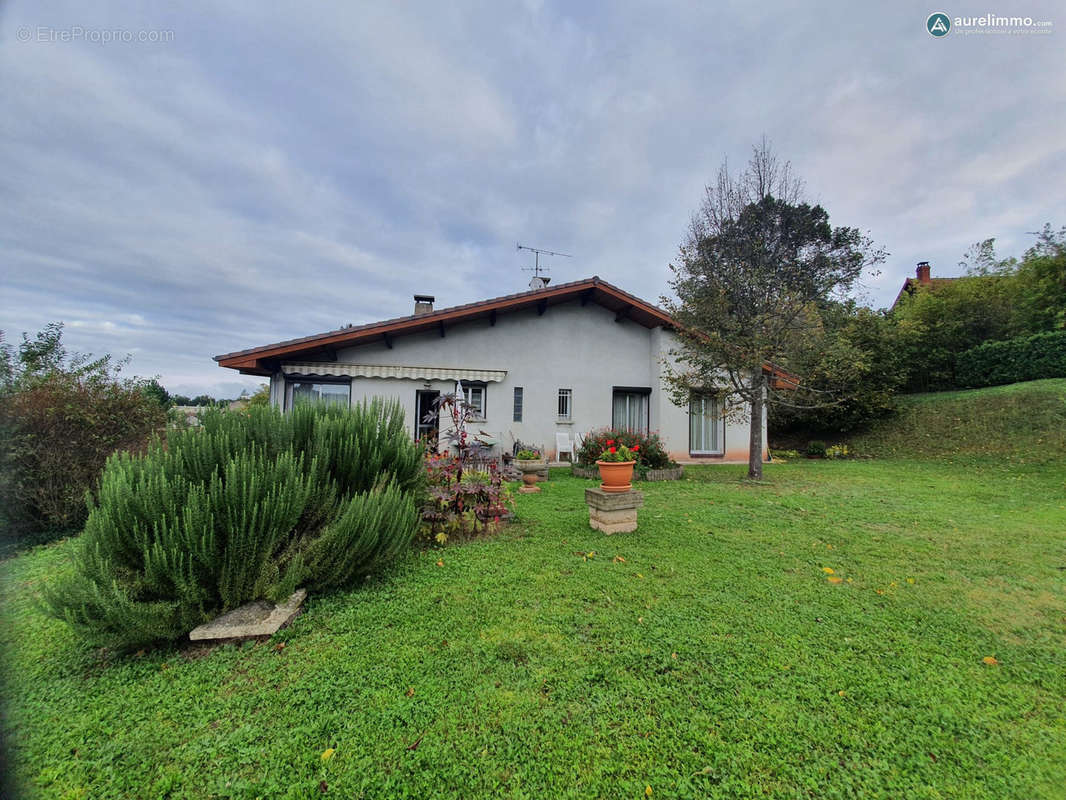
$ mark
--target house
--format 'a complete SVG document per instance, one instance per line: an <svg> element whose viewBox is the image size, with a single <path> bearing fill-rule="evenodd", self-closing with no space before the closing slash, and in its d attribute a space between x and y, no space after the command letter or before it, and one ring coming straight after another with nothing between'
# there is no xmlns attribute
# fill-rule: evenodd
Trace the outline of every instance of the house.
<svg viewBox="0 0 1066 800"><path fill-rule="evenodd" d="M916 278L906 278L891 308L896 308L904 297L913 294L919 286L926 287L932 289L958 279L956 278L932 278L931 273L931 265L926 261L916 263Z"/></svg>
<svg viewBox="0 0 1066 800"><path fill-rule="evenodd" d="M435 309L432 295L415 295L412 315L215 356L220 366L270 378L271 404L286 410L305 397L348 405L376 395L400 400L414 436L434 436L437 423L424 419L438 396L461 388L466 400L480 412L476 429L486 431L502 450L510 450L514 441L542 446L555 458L557 434L564 433L571 442L593 429L609 425L641 431L658 431L673 458L682 463L708 459L747 462L749 434L744 414L723 415L720 399L709 393L695 393L686 407L675 406L663 387L664 362L676 344L673 319L664 311L597 277L549 287L546 278L536 277L528 291L450 308Z"/></svg>

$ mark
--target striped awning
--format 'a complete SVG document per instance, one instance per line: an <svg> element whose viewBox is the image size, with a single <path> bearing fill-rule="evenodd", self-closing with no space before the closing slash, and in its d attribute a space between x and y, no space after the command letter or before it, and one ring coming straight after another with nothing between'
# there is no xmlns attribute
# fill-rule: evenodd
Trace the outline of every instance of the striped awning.
<svg viewBox="0 0 1066 800"><path fill-rule="evenodd" d="M328 362L283 363L282 372L287 375L301 376L359 377L429 380L500 382L506 377L507 370L426 367L395 365L366 365Z"/></svg>

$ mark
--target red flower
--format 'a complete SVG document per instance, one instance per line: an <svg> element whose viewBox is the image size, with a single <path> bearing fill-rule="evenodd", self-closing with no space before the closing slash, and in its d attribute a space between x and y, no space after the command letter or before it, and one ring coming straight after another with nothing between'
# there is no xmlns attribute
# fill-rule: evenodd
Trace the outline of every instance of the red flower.
<svg viewBox="0 0 1066 800"><path fill-rule="evenodd" d="M630 449L633 450L635 452L639 451L640 449L639 445L635 445Z"/></svg>
<svg viewBox="0 0 1066 800"><path fill-rule="evenodd" d="M609 452L613 454L616 453L616 448L612 446L612 447L609 448Z"/></svg>
<svg viewBox="0 0 1066 800"><path fill-rule="evenodd" d="M608 446L613 445L615 444L615 440L611 439L608 439L606 443Z"/></svg>

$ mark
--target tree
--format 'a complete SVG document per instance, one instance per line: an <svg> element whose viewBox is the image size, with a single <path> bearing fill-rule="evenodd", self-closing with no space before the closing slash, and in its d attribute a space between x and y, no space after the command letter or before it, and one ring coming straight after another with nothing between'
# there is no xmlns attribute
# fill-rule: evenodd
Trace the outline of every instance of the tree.
<svg viewBox="0 0 1066 800"><path fill-rule="evenodd" d="M909 375L909 358L918 345L910 326L899 326L887 311L875 311L850 299L843 302L832 301L819 309L820 330L811 330L790 359L790 366L795 373L803 376L803 386L834 394L839 402L811 407L778 404L772 409L769 424L772 433L819 438L855 431L895 411L897 394Z"/></svg>
<svg viewBox="0 0 1066 800"><path fill-rule="evenodd" d="M261 384L255 392L246 397L250 406L268 406L270 403L270 389L269 384ZM246 395L246 392L242 392L242 397Z"/></svg>
<svg viewBox="0 0 1066 800"><path fill-rule="evenodd" d="M765 139L754 150L746 169L734 177L724 162L690 224L669 284L677 297L662 300L679 323L680 349L674 353L678 365L667 367L667 381L674 401L684 405L692 391L716 391L730 408L750 407L749 478L762 479L762 418L767 403L790 402L811 405L835 400L830 392L803 390L810 397L786 400L766 376L765 367L775 363L785 367L812 325L817 305L848 291L866 268L883 260L886 254L855 228L831 227L825 209L802 201L803 184L793 176L789 162L781 163Z"/></svg>
<svg viewBox="0 0 1066 800"><path fill-rule="evenodd" d="M1037 235L1037 243L1026 251L1017 273L1019 288L1019 310L1020 324L1029 332L1035 333L1044 331L1066 329L1066 226L1056 232L1047 224Z"/></svg>
<svg viewBox="0 0 1066 800"><path fill-rule="evenodd" d="M62 323L51 323L32 338L24 333L18 350L0 341L0 398L0 513L5 518L4 533L11 536L48 530L68 530L78 526L86 517L85 493L93 489L106 459L117 450L139 450L165 425L166 413L144 379L119 377L124 360L68 352L62 342Z"/></svg>
<svg viewBox="0 0 1066 800"><path fill-rule="evenodd" d="M146 396L153 400L165 409L169 409L173 404L173 400L167 390L159 383L157 379L153 378L146 381L143 386L142 390Z"/></svg>

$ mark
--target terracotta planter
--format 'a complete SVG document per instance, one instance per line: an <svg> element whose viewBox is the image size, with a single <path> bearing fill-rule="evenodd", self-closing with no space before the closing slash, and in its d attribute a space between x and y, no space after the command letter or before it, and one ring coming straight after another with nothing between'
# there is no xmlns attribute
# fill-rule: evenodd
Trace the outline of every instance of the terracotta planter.
<svg viewBox="0 0 1066 800"><path fill-rule="evenodd" d="M516 459L514 463L522 473L523 486L519 492L526 493L539 492L540 488L536 486L538 479L537 473L543 466L543 462L539 460L526 460Z"/></svg>
<svg viewBox="0 0 1066 800"><path fill-rule="evenodd" d="M631 482L634 467L636 460L621 462L612 462L596 461L600 473L601 481L600 489L609 493L616 493L629 492L632 488Z"/></svg>

